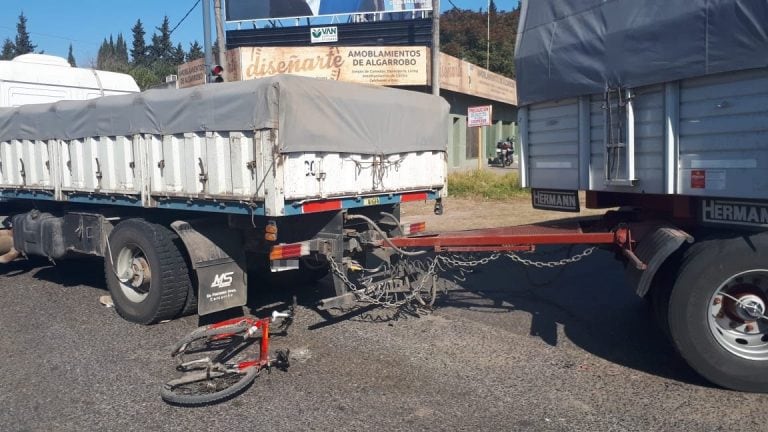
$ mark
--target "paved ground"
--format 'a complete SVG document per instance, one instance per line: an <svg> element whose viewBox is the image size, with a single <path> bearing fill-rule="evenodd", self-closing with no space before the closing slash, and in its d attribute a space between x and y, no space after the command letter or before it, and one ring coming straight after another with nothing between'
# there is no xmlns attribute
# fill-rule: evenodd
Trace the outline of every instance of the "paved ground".
<svg viewBox="0 0 768 432"><path fill-rule="evenodd" d="M168 347L198 324L192 317L150 327L129 324L96 301L105 290L100 261L78 262L56 267L39 262L17 262L0 269L0 319L3 362L0 367L0 430L269 430L503 430L582 431L715 430L765 431L768 427L768 396L738 393L711 387L690 371L652 324L646 304L628 291L620 264L608 253L600 250L579 264L555 271L529 270L503 260L482 268L441 297L436 311L428 316L391 318L375 311L363 311L340 320L325 316L310 307L323 285L296 287L302 304L297 322L287 337L274 337L273 348L287 347L298 355L289 371L260 376L253 387L236 399L217 406L191 409L168 406L159 397L160 384L174 375ZM292 292L283 286L269 298L254 284L254 309L289 298ZM563 257L565 250L548 250L548 260Z"/></svg>

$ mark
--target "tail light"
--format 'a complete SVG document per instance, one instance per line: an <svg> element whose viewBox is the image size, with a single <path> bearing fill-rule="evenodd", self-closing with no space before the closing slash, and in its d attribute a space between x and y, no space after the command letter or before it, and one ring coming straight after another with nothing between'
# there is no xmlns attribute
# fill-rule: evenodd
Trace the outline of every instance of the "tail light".
<svg viewBox="0 0 768 432"><path fill-rule="evenodd" d="M272 247L270 254L270 260L280 260L296 258L309 255L310 253L310 243L307 241L299 243L276 245Z"/></svg>
<svg viewBox="0 0 768 432"><path fill-rule="evenodd" d="M404 224L401 225L401 231L403 235L407 236L426 231L426 222L416 222L418 223Z"/></svg>

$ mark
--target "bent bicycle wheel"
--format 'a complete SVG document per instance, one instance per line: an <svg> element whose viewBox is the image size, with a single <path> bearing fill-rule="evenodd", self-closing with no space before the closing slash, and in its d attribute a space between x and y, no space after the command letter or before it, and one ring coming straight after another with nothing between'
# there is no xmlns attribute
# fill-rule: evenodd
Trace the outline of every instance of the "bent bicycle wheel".
<svg viewBox="0 0 768 432"><path fill-rule="evenodd" d="M214 371L201 371L185 374L181 377L170 381L164 385L161 391L161 396L164 401L172 404L184 406L196 406L213 404L223 402L243 392L255 379L259 372L259 367L249 367L244 370L239 370L222 372Z"/></svg>

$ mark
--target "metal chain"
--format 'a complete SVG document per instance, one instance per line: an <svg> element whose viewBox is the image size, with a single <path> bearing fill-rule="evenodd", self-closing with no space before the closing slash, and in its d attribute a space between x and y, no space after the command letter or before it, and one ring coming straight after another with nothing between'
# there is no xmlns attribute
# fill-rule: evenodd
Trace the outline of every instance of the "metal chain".
<svg viewBox="0 0 768 432"><path fill-rule="evenodd" d="M435 258L438 259L443 263L451 267L461 267L468 268L475 267L481 265L485 265L500 258L501 254L495 253L487 257L475 260L460 260L457 255L439 255Z"/></svg>
<svg viewBox="0 0 768 432"><path fill-rule="evenodd" d="M400 300L393 301L388 290L388 284L392 283L396 267L390 267L386 269L392 273L390 278L367 287L359 287L349 279L333 256L328 256L328 261L332 272L342 281L349 291L355 294L358 300L388 308L395 308L413 304L415 300L424 305L423 300L419 300L427 280L437 275L438 270L458 269L464 274L468 269L487 264L500 258L503 254L495 253L490 256L478 259L464 260L460 259L458 255L437 255L432 259L428 259L429 264L424 271L418 286ZM535 261L523 258L514 253L505 254L509 259L520 264L540 268L555 268L578 262L592 254L597 247L593 246L575 255L555 261ZM414 268L420 268L415 263ZM367 281L372 282L371 277Z"/></svg>
<svg viewBox="0 0 768 432"><path fill-rule="evenodd" d="M332 255L328 259L331 270L345 285L348 289L358 297L358 300L388 308L393 308L402 307L413 303L421 293L427 280L437 274L437 260L432 260L427 270L423 275L418 286L414 289L412 289L410 294L398 301L394 301L388 300L387 294L386 285L392 281L392 277L369 287L360 288L346 276ZM373 294L377 292L381 292L377 298ZM394 271L394 267L389 270ZM418 302L423 304L423 301Z"/></svg>
<svg viewBox="0 0 768 432"><path fill-rule="evenodd" d="M593 246L586 249L584 251L573 256L556 261L550 261L546 262L540 261L534 261L523 258L514 253L509 253L505 255L514 262L517 262L523 265L536 267L539 268L554 268L564 266L570 264L575 263L592 254L597 247Z"/></svg>

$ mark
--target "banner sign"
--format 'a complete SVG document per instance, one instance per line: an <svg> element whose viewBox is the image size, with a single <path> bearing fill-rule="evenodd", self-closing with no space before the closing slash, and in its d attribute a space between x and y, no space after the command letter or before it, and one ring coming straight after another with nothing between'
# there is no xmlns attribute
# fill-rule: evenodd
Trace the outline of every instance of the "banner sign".
<svg viewBox="0 0 768 432"><path fill-rule="evenodd" d="M430 49L425 47L388 46L344 47L315 45L302 47L244 47L227 50L224 76L226 82L266 77L284 73L327 79L391 86L419 86L430 85ZM516 81L489 71L441 52L441 88L447 90L513 105L517 104ZM178 66L179 88L204 84L205 72L202 59ZM325 37L322 30L317 38L332 37L333 30L325 30ZM315 30L336 28L331 26L311 28Z"/></svg>
<svg viewBox="0 0 768 432"><path fill-rule="evenodd" d="M284 73L325 79L381 85L425 85L427 80L427 64L428 50L424 47L388 47L384 46L370 47L316 47L243 47L239 49L240 53L241 80L256 79Z"/></svg>
<svg viewBox="0 0 768 432"><path fill-rule="evenodd" d="M226 20L231 21L262 20L280 18L293 18L362 13L383 13L409 11L431 10L432 6L431 0L227 0L225 4Z"/></svg>

